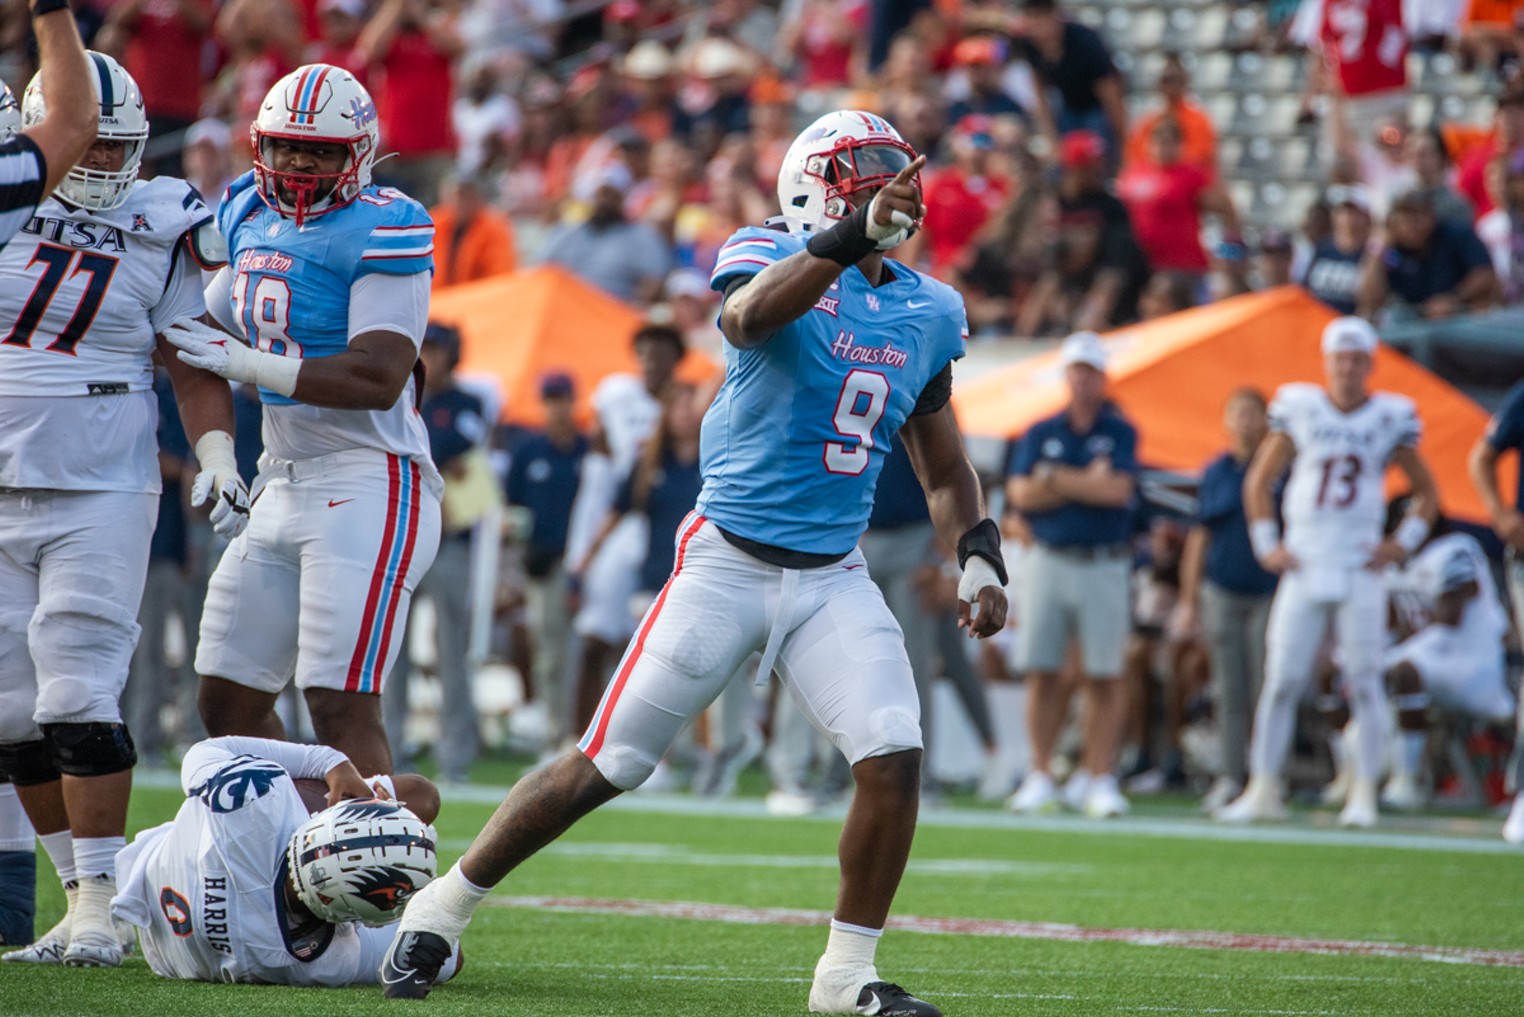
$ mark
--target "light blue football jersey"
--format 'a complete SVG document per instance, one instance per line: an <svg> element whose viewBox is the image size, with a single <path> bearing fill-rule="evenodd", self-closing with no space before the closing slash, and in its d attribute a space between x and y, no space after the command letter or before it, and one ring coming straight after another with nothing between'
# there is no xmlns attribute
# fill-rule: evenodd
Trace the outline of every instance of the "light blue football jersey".
<svg viewBox="0 0 1524 1017"><path fill-rule="evenodd" d="M335 355L348 349L350 288L356 280L370 273L404 276L433 270L433 224L424 207L394 188L366 187L351 204L308 221L299 230L294 221L270 209L260 198L251 171L236 179L228 188L218 212L218 224L228 244L232 289L231 315L225 309L217 315L239 322L246 338L255 348L282 355L309 358ZM296 401L261 388L261 402L270 405L293 405Z"/></svg>
<svg viewBox="0 0 1524 1017"><path fill-rule="evenodd" d="M962 298L953 288L887 259L893 280L874 288L856 267L847 269L813 309L758 347L744 351L726 344L726 379L703 421L701 451L704 482L697 509L721 528L744 538L798 552L844 555L853 548L867 524L878 476L893 438L913 410L923 389L948 363L963 356L968 331ZM779 230L749 227L736 232L720 251L710 285L721 293L734 281L804 249L806 237Z"/></svg>

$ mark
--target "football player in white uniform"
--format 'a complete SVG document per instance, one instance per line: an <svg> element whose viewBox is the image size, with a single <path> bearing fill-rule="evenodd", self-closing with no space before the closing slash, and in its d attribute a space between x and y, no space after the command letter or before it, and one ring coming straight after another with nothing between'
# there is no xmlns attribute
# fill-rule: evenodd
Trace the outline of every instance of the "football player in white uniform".
<svg viewBox="0 0 1524 1017"><path fill-rule="evenodd" d="M111 903L114 916L136 928L146 961L155 973L168 979L335 987L378 982L378 970L406 901L435 876L438 792L429 781L415 774L366 778L335 748L228 736L204 741L189 750L182 765L182 786L187 798L174 820L143 832L120 854L121 890ZM454 975L459 954L441 969L440 981Z"/></svg>
<svg viewBox="0 0 1524 1017"><path fill-rule="evenodd" d="M1387 703L1381 679L1387 605L1383 569L1410 556L1427 537L1437 513L1437 492L1430 472L1417 451L1420 429L1413 402L1399 395L1368 390L1378 338L1365 320L1345 316L1330 322L1321 336L1327 387L1299 383L1282 386L1270 407L1271 435L1260 445L1245 480L1245 506L1254 553L1266 569L1281 575L1268 622L1265 685L1256 708L1250 751L1250 779L1243 794L1215 814L1227 823L1284 818L1279 778L1293 733L1298 700L1312 675L1318 651L1331 629L1359 738L1354 750L1354 777L1340 825L1371 826L1377 818L1376 784L1383 762L1382 727L1376 720ZM1385 512L1383 481L1389 463L1405 473L1413 493L1410 511L1390 538L1383 539ZM1286 527L1284 542L1273 514L1272 486L1290 467L1283 504Z"/></svg>
<svg viewBox="0 0 1524 1017"><path fill-rule="evenodd" d="M319 740L342 750L365 772L390 773L393 764L382 720L380 691L399 651L411 595L439 547L443 482L431 458L414 375L428 315L434 228L423 208L399 191L370 184L380 136L374 102L351 73L335 66L310 63L282 78L269 92L252 127L256 169L232 182L218 212L230 262L207 286L206 307L220 329L191 324L169 330L184 361L259 388L265 448L249 530L224 553L209 584L195 666L201 678L200 711L208 733L284 737L273 704L292 677L303 692Z"/></svg>
<svg viewBox="0 0 1524 1017"><path fill-rule="evenodd" d="M630 606L648 542L647 521L639 513L627 514L606 540L594 543L612 509L618 488L633 470L642 448L655 429L661 414L662 398L686 349L680 333L668 326L650 325L638 330L632 341L642 374L617 373L603 379L590 397L595 416L588 453L584 458L569 531L566 559L579 602L573 628L581 640L576 690L573 696L573 727L581 731L592 718L612 670L617 652L634 632L635 618Z"/></svg>
<svg viewBox="0 0 1524 1017"><path fill-rule="evenodd" d="M1510 625L1482 546L1470 535L1456 530L1431 539L1393 581L1393 602L1400 598L1408 610L1396 612L1400 618L1415 615L1406 629L1411 633L1385 655L1387 680L1397 708L1402 750L1393 756L1393 772L1382 792L1382 804L1405 809L1421 808L1427 796L1417 779L1428 733L1427 710L1431 703L1446 711L1497 725L1512 724L1517 703L1507 683L1504 639Z"/></svg>
<svg viewBox="0 0 1524 1017"><path fill-rule="evenodd" d="M0 256L0 535L0 762L68 889L69 912L57 928L5 959L86 966L120 964L121 949L108 918L116 852L122 847L135 750L118 708L133 648L160 488L152 357L157 349L168 364L187 431L202 467L192 491L198 505L216 492L213 526L231 538L247 521L248 499L234 462L232 398L226 381L177 361L163 335L173 321L204 315L200 271L223 261L223 249L210 212L190 185L174 178L137 179L148 126L138 85L112 58L91 52L92 81L100 107L98 140ZM46 116L40 75L25 91L22 119L30 125Z"/></svg>

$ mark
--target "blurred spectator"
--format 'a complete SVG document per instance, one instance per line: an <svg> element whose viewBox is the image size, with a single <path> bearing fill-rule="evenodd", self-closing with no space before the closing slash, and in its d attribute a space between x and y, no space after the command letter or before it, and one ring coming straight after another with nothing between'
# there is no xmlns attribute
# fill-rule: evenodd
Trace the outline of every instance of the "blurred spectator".
<svg viewBox="0 0 1524 1017"><path fill-rule="evenodd" d="M1124 162L1131 165L1149 161L1154 128L1164 119L1173 119L1182 134L1180 161L1206 171L1215 178L1217 170L1217 133L1209 115L1189 98L1189 75L1178 53L1170 52L1156 82L1163 103L1162 108L1143 116L1134 124L1128 137Z"/></svg>
<svg viewBox="0 0 1524 1017"><path fill-rule="evenodd" d="M675 96L673 87L676 62L667 47L654 39L644 39L625 56L621 66L624 100L632 107L627 121L651 142L655 143L670 136L673 130Z"/></svg>
<svg viewBox="0 0 1524 1017"><path fill-rule="evenodd" d="M442 202L429 210L435 226L433 289L440 288L512 272L517 265L512 223L489 204L482 183L475 177L459 176L446 183Z"/></svg>
<svg viewBox="0 0 1524 1017"><path fill-rule="evenodd" d="M778 35L780 21L778 12L775 7L757 0L711 0L707 4L697 5L694 14L689 17L688 36L704 34L729 38L755 56L770 57Z"/></svg>
<svg viewBox="0 0 1524 1017"><path fill-rule="evenodd" d="M1524 151L1517 151L1510 156L1497 156L1489 165L1489 190L1494 193L1497 206L1477 222L1477 234L1487 248L1500 283L1503 303L1511 307L1524 303Z"/></svg>
<svg viewBox="0 0 1524 1017"><path fill-rule="evenodd" d="M1486 166L1495 156L1512 152L1524 144L1524 81L1517 81L1506 86L1497 96L1490 137L1460 159L1456 184L1462 195L1471 201L1479 217L1495 207L1486 187Z"/></svg>
<svg viewBox="0 0 1524 1017"><path fill-rule="evenodd" d="M360 33L367 17L367 0L318 0L316 7L318 16L319 34L307 47L305 62L330 64L349 70L360 83L370 89L369 69L357 50Z"/></svg>
<svg viewBox="0 0 1524 1017"><path fill-rule="evenodd" d="M532 691L534 700L545 704L551 746L571 734L572 713L567 657L571 628L566 605L566 574L564 566L568 524L580 479L582 461L588 450L588 440L575 423L575 385L569 375L558 372L545 375L539 386L546 417L544 430L526 433L513 445L506 485L507 502L527 510L528 522L523 561L527 587L525 591L532 635Z"/></svg>
<svg viewBox="0 0 1524 1017"><path fill-rule="evenodd" d="M514 144L522 129L522 116L516 102L501 88L496 68L490 62L482 61L463 71L461 88L451 108L451 118L458 144L456 172L469 176L482 176L500 169L507 163Z"/></svg>
<svg viewBox="0 0 1524 1017"><path fill-rule="evenodd" d="M448 172L455 155L455 140L451 122L452 100L452 62L464 49L450 6L430 4L429 0L383 0L362 30L355 47L359 59L379 72L375 96L385 148L396 155L378 167L378 176L427 206L438 200L438 184Z"/></svg>
<svg viewBox="0 0 1524 1017"><path fill-rule="evenodd" d="M1136 319L1137 301L1148 274L1145 258L1135 238L1126 207L1105 189L1103 176L1104 144L1098 134L1080 130L1065 137L1060 152L1058 240L1046 268L1017 316L1017 333L1030 337L1072 330L1097 331Z"/></svg>
<svg viewBox="0 0 1524 1017"><path fill-rule="evenodd" d="M1286 231L1270 227L1261 233L1255 260L1255 287L1263 289L1292 284L1295 255L1295 246L1291 237Z"/></svg>
<svg viewBox="0 0 1524 1017"><path fill-rule="evenodd" d="M212 113L240 125L247 125L255 119L266 95L276 82L299 65L301 31L296 12L286 0L227 0L218 13L214 26L215 39L227 52L227 59L215 83L210 105Z"/></svg>
<svg viewBox="0 0 1524 1017"><path fill-rule="evenodd" d="M1337 157L1336 170L1348 168L1348 177L1334 174L1347 182L1361 182L1368 188L1374 215L1383 219L1396 195L1417 186L1418 180L1410 155L1409 140L1413 135L1405 112L1391 114L1369 131L1370 138L1362 137L1345 114L1343 104L1336 102L1330 121Z"/></svg>
<svg viewBox="0 0 1524 1017"><path fill-rule="evenodd" d="M795 66L794 80L805 91L833 90L849 86L862 70L868 37L870 6L867 0L795 0L785 12L777 43L777 54L781 64Z"/></svg>
<svg viewBox="0 0 1524 1017"><path fill-rule="evenodd" d="M445 481L441 537L435 560L418 584L412 605L425 598L433 605L437 676L441 685L440 734L433 753L443 782L463 783L479 748L478 719L472 696L472 680L468 657L471 623L471 536L487 505L481 500L480 483L491 475L481 448L488 432L481 400L458 386L453 373L461 357L461 336L455 328L431 322L425 332L419 354L425 370L420 412L429 435L430 452ZM410 750L403 737L412 662L409 652L415 610L410 606L403 651L382 690L388 739L411 770ZM489 503L496 490L489 481L485 490Z"/></svg>
<svg viewBox="0 0 1524 1017"><path fill-rule="evenodd" d="M1081 764L1064 791L1070 805L1097 819L1123 814L1130 808L1114 776L1125 701L1120 679L1129 624L1128 606L1134 495L1137 471L1135 428L1106 397L1106 357L1102 341L1092 333L1078 333L1065 340L1060 357L1069 391L1069 402L1058 414L1033 424L1015 448L1008 473L1007 498L1028 521L1036 542L1025 557L1016 594L1020 621L1018 656L1027 671L1029 733L1032 747L1031 770L1009 803L1018 812L1050 811L1057 801L1050 765L1068 715L1070 690L1061 673L1073 641L1077 646L1086 704Z"/></svg>
<svg viewBox="0 0 1524 1017"><path fill-rule="evenodd" d="M769 183L777 179L784 157L796 134L792 123L793 101L792 90L785 84L773 78L762 78L754 85L751 92L750 127L752 148L755 154L754 175L758 183Z"/></svg>
<svg viewBox="0 0 1524 1017"><path fill-rule="evenodd" d="M477 53L500 52L546 60L554 55L556 41L562 28L566 4L565 0L471 0L461 13L459 23L461 35Z"/></svg>
<svg viewBox="0 0 1524 1017"><path fill-rule="evenodd" d="M1007 46L1005 40L989 36L965 38L954 49L954 66L964 69L967 79L968 95L951 102L946 118L955 125L973 114L988 117L1011 115L1027 120L1027 113L1003 88L1003 76Z"/></svg>
<svg viewBox="0 0 1524 1017"><path fill-rule="evenodd" d="M659 293L671 260L667 243L647 224L627 220L624 209L625 192L630 182L629 171L618 165L607 168L594 191L591 213L585 222L560 228L547 240L548 262L563 266L588 282L624 301L643 305L652 301Z"/></svg>
<svg viewBox="0 0 1524 1017"><path fill-rule="evenodd" d="M707 197L705 201L683 205L674 226L674 243L676 256L683 263L708 273L714 266L719 250L734 233L745 226L761 222L777 211L776 199L760 191L754 171L756 159L747 135L732 135L711 162L705 175Z"/></svg>
<svg viewBox="0 0 1524 1017"><path fill-rule="evenodd" d="M203 82L203 46L209 37L216 12L213 0L118 0L110 9L96 42L97 48L122 50L124 66L138 83L149 120L150 140L184 131L201 115ZM161 156L144 160L145 175L183 176L179 145L171 144Z"/></svg>
<svg viewBox="0 0 1524 1017"><path fill-rule="evenodd" d="M932 173L924 188L925 215L920 235L923 239L911 251L898 254L899 259L909 262L922 244L928 249L931 275L946 279L954 266L966 262L972 255L971 244L992 214L1004 204L1011 189L1010 181L1000 174L992 160L994 145L991 118L981 115L963 117L949 137L948 146L953 157L953 165Z"/></svg>
<svg viewBox="0 0 1524 1017"><path fill-rule="evenodd" d="M228 185L238 172L232 161L233 138L230 129L220 120L208 118L196 122L186 131L183 158L183 178L197 190L210 207L216 207Z"/></svg>
<svg viewBox="0 0 1524 1017"><path fill-rule="evenodd" d="M1374 320L1379 313L1386 324L1396 325L1416 319L1440 319L1489 307L1495 299L1498 281L1486 248L1471 229L1439 222L1427 193L1412 189L1396 199L1387 219L1387 243L1377 256L1367 260L1356 301L1361 315Z"/></svg>
<svg viewBox="0 0 1524 1017"><path fill-rule="evenodd" d="M956 284L963 294L972 334L1009 331L1014 327L1017 309L1024 306L1040 278L1048 271L1059 228L1059 206L1055 195L1041 184L1031 183L1022 188L996 212L974 238L968 263L956 266Z"/></svg>
<svg viewBox="0 0 1524 1017"><path fill-rule="evenodd" d="M1362 185L1336 185L1328 190L1327 199L1332 208L1332 234L1316 245L1300 282L1313 296L1342 315L1350 315L1356 312L1362 265L1370 249L1373 225L1369 193Z"/></svg>
<svg viewBox="0 0 1524 1017"><path fill-rule="evenodd" d="M1128 166L1117 181L1117 194L1125 204L1133 229L1152 270L1193 274L1201 286L1211 265L1201 241L1201 213L1214 214L1220 221L1225 242L1236 244L1242 261L1242 229L1234 205L1214 173L1182 160L1183 138L1178 122L1168 118L1159 120L1154 127L1147 160Z"/></svg>
<svg viewBox="0 0 1524 1017"><path fill-rule="evenodd" d="M692 152L678 140L670 139L653 145L649 162L650 177L631 186L625 205L630 218L647 223L670 242L674 236L678 216L689 203L703 203L706 194L705 185L696 178L696 167Z"/></svg>
<svg viewBox="0 0 1524 1017"><path fill-rule="evenodd" d="M1096 133L1104 142L1108 163L1115 166L1128 131L1124 83L1106 44L1094 30L1064 17L1056 0L1024 0L1016 38L1017 50L1032 67L1043 88L1038 88L1038 118L1051 138L1082 130ZM1049 89L1057 93L1059 108L1049 110Z"/></svg>
<svg viewBox="0 0 1524 1017"><path fill-rule="evenodd" d="M1309 62L1308 94L1320 89L1340 98L1344 116L1355 130L1365 133L1380 127L1389 117L1406 112L1409 97L1406 64L1409 42L1403 19L1402 0L1366 0L1354 6L1337 0L1303 0L1290 33L1292 41L1309 49L1318 59Z"/></svg>
<svg viewBox="0 0 1524 1017"><path fill-rule="evenodd" d="M1222 740L1222 771L1203 800L1203 810L1209 813L1238 797L1247 779L1247 749L1251 720L1263 678L1266 632L1276 577L1262 568L1252 553L1242 501L1243 482L1253 455L1268 432L1267 404L1264 395L1254 388L1241 388L1229 396L1224 413L1224 424L1231 447L1206 466L1197 492L1197 510L1182 559L1180 607L1172 626L1184 633L1199 632L1209 648L1215 721Z"/></svg>
<svg viewBox="0 0 1524 1017"><path fill-rule="evenodd" d="M1476 220L1474 205L1449 184L1451 167L1443 136L1439 129L1432 128L1411 132L1406 139L1406 156L1413 173L1414 186L1427 194L1439 221L1469 229Z"/></svg>
<svg viewBox="0 0 1524 1017"><path fill-rule="evenodd" d="M684 58L690 76L678 96L678 114L673 126L676 133L685 138L701 159L707 159L718 146L721 139L733 133L744 133L749 128L750 88L756 73L756 60L729 39L711 37L699 41Z"/></svg>
<svg viewBox="0 0 1524 1017"><path fill-rule="evenodd" d="M717 325L716 293L709 288L708 273L691 268L682 268L671 273L665 281L664 290L671 317L671 325L681 333L688 348L701 350L721 362L724 358L724 339Z"/></svg>
<svg viewBox="0 0 1524 1017"><path fill-rule="evenodd" d="M900 125L903 118L903 104L915 98L926 98L936 83L932 65L932 56L923 40L913 33L903 32L893 40L886 59L877 71L875 93L878 111L893 124Z"/></svg>
<svg viewBox="0 0 1524 1017"><path fill-rule="evenodd" d="M1478 68L1488 70L1507 80L1507 70L1516 65L1519 44L1518 35L1521 16L1524 12L1524 5L1515 0L1470 0L1464 7L1464 26L1462 36L1462 53Z"/></svg>
<svg viewBox="0 0 1524 1017"><path fill-rule="evenodd" d="M1139 316L1141 321L1149 321L1196 306L1201 290L1201 281L1199 277L1190 273L1168 271L1152 274L1139 299Z"/></svg>

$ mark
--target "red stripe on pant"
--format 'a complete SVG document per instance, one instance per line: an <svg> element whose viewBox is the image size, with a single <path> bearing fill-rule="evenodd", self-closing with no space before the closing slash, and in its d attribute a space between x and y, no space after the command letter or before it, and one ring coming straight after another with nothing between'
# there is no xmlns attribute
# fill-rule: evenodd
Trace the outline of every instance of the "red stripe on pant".
<svg viewBox="0 0 1524 1017"><path fill-rule="evenodd" d="M395 537L401 493L400 459L388 454L389 496L386 526L369 590L356 644L346 676L345 691L353 692L359 689L365 659Z"/></svg>
<svg viewBox="0 0 1524 1017"><path fill-rule="evenodd" d="M612 713L627 680L642 652L645 640L661 611L667 594L682 568L687 547L690 540L706 521L705 517L694 515L684 530L678 545L673 573L663 587L636 636L634 645L618 672L595 721L595 727L584 753L590 760L600 751L606 735Z"/></svg>
<svg viewBox="0 0 1524 1017"><path fill-rule="evenodd" d="M404 545L396 575L393 580L391 593L384 614L384 626L375 664L376 672L372 687L362 691L379 694L384 676L390 640L397 620L396 615L406 577L408 573L415 545L421 493L420 473L416 465L409 461L412 495Z"/></svg>

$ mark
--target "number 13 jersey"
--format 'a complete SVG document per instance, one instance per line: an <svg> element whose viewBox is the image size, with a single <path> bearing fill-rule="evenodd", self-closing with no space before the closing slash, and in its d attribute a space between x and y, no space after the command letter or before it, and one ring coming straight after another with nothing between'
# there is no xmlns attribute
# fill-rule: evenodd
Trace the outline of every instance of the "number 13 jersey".
<svg viewBox="0 0 1524 1017"><path fill-rule="evenodd" d="M160 490L156 440L157 403L152 391L155 336L174 321L204 314L200 268L216 268L225 258L211 213L192 187L180 179L162 177L136 183L121 207L106 211L81 210L51 197L42 202L24 229L0 253L0 487L156 493Z"/></svg>
<svg viewBox="0 0 1524 1017"><path fill-rule="evenodd" d="M850 553L867 524L879 473L896 434L913 411L923 390L951 361L962 357L968 328L961 296L952 288L886 258L886 281L874 288L856 267L845 269L812 310L787 325L761 346L742 350L726 344L726 379L703 421L701 444L703 483L697 510L733 535L792 551L836 555ZM734 234L720 252L710 285L719 291L805 248L805 236L769 228L746 228Z"/></svg>
<svg viewBox="0 0 1524 1017"><path fill-rule="evenodd" d="M1373 392L1365 403L1347 414L1337 409L1323 387L1296 382L1279 388L1270 408L1270 427L1290 438L1296 447L1283 504L1286 546L1301 562L1359 569L1382 539L1385 514L1384 477L1387 465L1397 448L1417 446L1421 429L1413 402L1400 394Z"/></svg>

